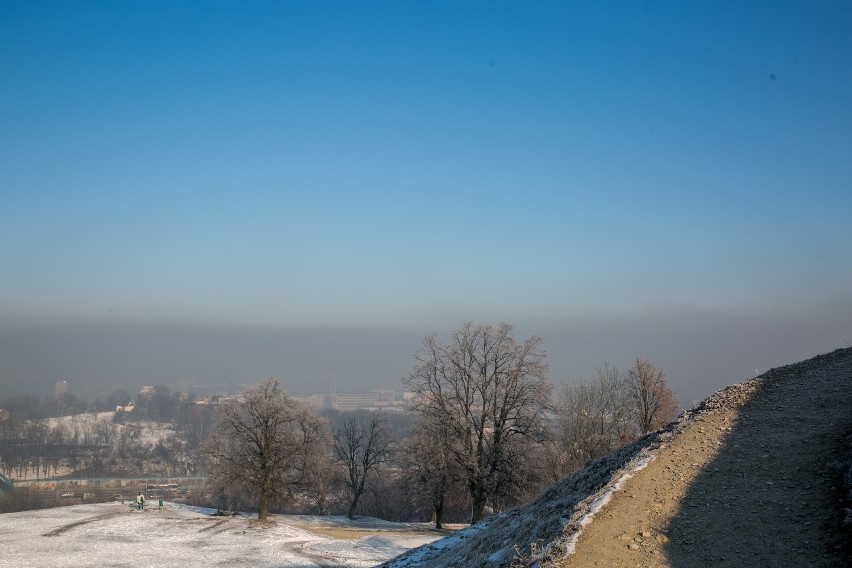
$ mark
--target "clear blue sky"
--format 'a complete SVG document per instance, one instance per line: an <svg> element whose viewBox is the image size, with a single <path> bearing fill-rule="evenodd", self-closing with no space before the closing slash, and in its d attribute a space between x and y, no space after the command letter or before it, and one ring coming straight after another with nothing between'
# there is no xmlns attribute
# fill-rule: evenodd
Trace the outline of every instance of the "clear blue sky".
<svg viewBox="0 0 852 568"><path fill-rule="evenodd" d="M56 325L197 325L343 329L396 328L418 334L450 330L466 320L516 322L526 335L572 325L629 327L639 320L677 322L661 346L684 337L681 326L710 315L717 329L743 330L743 321L755 323L754 334L777 333L778 318L809 318L832 333L804 350L830 350L852 337L852 2L799 2L86 2L0 1L0 323L9 334ZM640 356L641 338L657 332L636 327L636 346L628 340L609 361ZM0 381L34 374L22 359L0 370ZM554 363L554 380L587 372ZM547 346L557 362L569 347L552 339ZM665 367L663 347L655 360Z"/></svg>

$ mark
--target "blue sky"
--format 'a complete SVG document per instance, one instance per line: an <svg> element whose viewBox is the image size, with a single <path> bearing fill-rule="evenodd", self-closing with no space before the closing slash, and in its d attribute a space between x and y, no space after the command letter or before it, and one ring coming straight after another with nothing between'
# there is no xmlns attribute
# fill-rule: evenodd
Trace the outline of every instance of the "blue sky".
<svg viewBox="0 0 852 568"><path fill-rule="evenodd" d="M557 339L588 328L635 329L634 341L613 342L610 362L645 355L665 368L685 326L710 318L730 335L753 324L752 349L771 359L757 337L778 333L778 322L809 318L813 326L781 338L791 357L841 346L852 339L852 5L848 2L252 2L0 2L0 327L18 343L22 330L120 325L125 329L202 326L335 330L398 329L415 336L454 329L465 320L508 321L548 339L556 379L585 374L592 364ZM45 380L65 367L37 368L17 358L0 369L0 380L11 383L32 375ZM672 334L638 352L647 337L670 327ZM69 373L79 380L95 371L68 363ZM709 376L738 374L740 367L703 370ZM377 369L367 374L397 377L404 369ZM318 338L315 358L335 344ZM283 362L269 371L295 375ZM179 369L171 375L216 371ZM720 360L732 354L711 345Z"/></svg>

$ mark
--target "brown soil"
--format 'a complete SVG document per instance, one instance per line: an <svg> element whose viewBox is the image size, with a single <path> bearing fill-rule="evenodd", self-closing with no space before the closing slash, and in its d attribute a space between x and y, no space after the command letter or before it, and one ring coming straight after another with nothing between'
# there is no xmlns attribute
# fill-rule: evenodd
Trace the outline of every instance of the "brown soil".
<svg viewBox="0 0 852 568"><path fill-rule="evenodd" d="M840 483L849 459L848 435L852 434L852 349L844 349L797 364L775 369L758 378L721 391L709 399L679 431L653 452L654 459L625 483L580 535L573 554L555 565L567 568L594 566L692 567L791 566L835 567L852 565L847 542L845 546Z"/></svg>
<svg viewBox="0 0 852 568"><path fill-rule="evenodd" d="M418 528L410 527L396 529L378 528L343 528L319 525L315 523L305 523L291 522L292 525L312 533L338 539L358 539L371 536L379 536L386 535L390 532L404 532L408 534L424 534L438 538L450 534L455 531L451 529Z"/></svg>

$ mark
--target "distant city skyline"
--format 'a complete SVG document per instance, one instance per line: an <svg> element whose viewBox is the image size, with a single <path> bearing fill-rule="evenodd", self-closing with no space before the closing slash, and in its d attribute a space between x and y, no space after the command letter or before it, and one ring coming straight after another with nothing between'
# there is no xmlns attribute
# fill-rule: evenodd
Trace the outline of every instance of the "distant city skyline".
<svg viewBox="0 0 852 568"><path fill-rule="evenodd" d="M483 2L254 2L247 4L173 1L44 3L3 0L0 11L0 395L49 388L64 377L86 388L197 379L244 385L277 374L297 392L338 378L343 389L364 388L369 381L400 382L424 334L448 334L466 321L510 322L520 336L542 335L554 383L585 379L606 362L625 369L637 355L654 361L686 403L761 371L852 343L852 105L852 5L848 2L553 2L522 4Z"/></svg>

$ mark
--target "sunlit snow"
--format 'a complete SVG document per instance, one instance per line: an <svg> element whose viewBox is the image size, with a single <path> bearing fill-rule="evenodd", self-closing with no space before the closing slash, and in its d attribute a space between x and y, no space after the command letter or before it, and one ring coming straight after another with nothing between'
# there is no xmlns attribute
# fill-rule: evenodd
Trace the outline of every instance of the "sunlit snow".
<svg viewBox="0 0 852 568"><path fill-rule="evenodd" d="M19 568L49 566L53 568L85 566L207 568L219 566L236 567L242 566L287 568L328 567L372 567L412 548L439 538L444 534L429 529L429 524L400 524L371 519L348 520L344 517L270 516L269 522L259 523L254 519L241 516L212 516L214 511L166 503L162 510L133 511L129 505L116 502L62 507L0 515L0 565Z"/></svg>

